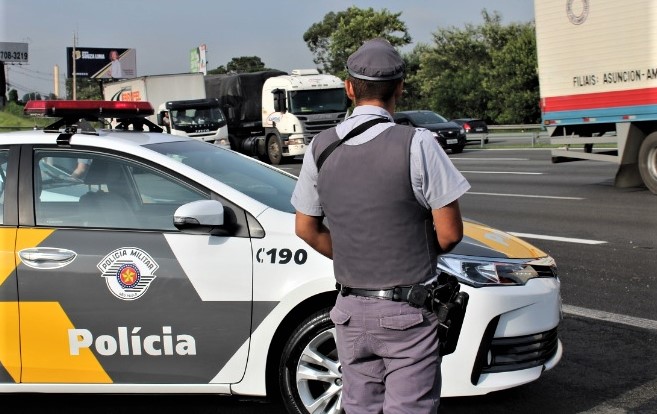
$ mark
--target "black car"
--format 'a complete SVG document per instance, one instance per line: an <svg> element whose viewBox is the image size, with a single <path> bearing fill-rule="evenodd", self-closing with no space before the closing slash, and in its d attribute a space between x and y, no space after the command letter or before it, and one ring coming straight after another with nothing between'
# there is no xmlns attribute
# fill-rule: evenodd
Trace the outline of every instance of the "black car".
<svg viewBox="0 0 657 414"><path fill-rule="evenodd" d="M462 126L465 130L467 135L470 136L471 134L488 134L488 126L486 122L482 119L474 118L459 118L450 120L452 122L454 122ZM470 140L480 142L480 138L470 138ZM484 143L488 143L488 136L486 135L484 137Z"/></svg>
<svg viewBox="0 0 657 414"><path fill-rule="evenodd" d="M411 111L403 111L397 112L393 115L394 119L397 124L407 125L424 128L432 132L440 144L444 149L448 149L453 153L461 153L466 145L466 133L463 127L453 122L449 121L438 113L428 110L413 110Z"/></svg>

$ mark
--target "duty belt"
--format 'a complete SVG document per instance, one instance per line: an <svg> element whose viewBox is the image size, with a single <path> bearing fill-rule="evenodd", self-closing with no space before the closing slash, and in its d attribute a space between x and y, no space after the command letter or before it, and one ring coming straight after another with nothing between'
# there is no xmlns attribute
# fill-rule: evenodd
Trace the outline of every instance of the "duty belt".
<svg viewBox="0 0 657 414"><path fill-rule="evenodd" d="M429 299L429 291L425 285L420 285L402 286L385 289L370 289L349 287L336 282L336 287L342 296L352 295L357 296L370 297L395 301L404 301L416 307L428 306L427 300Z"/></svg>

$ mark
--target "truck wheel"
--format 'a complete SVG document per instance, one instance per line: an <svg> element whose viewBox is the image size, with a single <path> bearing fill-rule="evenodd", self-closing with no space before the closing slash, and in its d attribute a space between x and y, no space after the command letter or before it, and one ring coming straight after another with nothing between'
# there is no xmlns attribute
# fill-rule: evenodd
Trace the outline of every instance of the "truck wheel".
<svg viewBox="0 0 657 414"><path fill-rule="evenodd" d="M279 374L279 381L282 397L288 412L297 414L328 413L342 413L341 395L342 385L341 366L338 359L335 341L335 330L334 325L329 316L330 308L325 308L304 320L292 334L283 351L280 363Z"/></svg>
<svg viewBox="0 0 657 414"><path fill-rule="evenodd" d="M280 140L277 136L273 135L267 138L266 145L267 162L273 165L280 165L283 158L282 153L282 145Z"/></svg>
<svg viewBox="0 0 657 414"><path fill-rule="evenodd" d="M657 194L657 132L654 132L647 136L641 145L638 158L639 169L643 182L652 193Z"/></svg>

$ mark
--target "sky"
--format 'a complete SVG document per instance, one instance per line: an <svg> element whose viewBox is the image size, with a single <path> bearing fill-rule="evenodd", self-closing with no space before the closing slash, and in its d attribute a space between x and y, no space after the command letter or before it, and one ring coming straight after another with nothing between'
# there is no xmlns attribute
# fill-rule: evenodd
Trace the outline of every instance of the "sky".
<svg viewBox="0 0 657 414"><path fill-rule="evenodd" d="M482 23L482 10L499 13L503 24L528 22L534 19L533 0L324 0L113 0L0 0L0 42L28 43L29 62L21 65L6 65L7 82L17 91L20 99L26 92L38 92L45 95L55 92L53 72L56 65L59 69L59 93L65 95L66 47L73 47L73 39L77 37L77 46L91 48L130 48L136 50L138 76L189 72L189 51L204 43L207 47L207 69L224 66L235 57L258 56L267 67L289 72L293 69L314 68L313 56L302 37L312 24L321 22L327 13L344 11L353 6L363 9L385 10L401 14L398 18L406 24L413 43L401 51L408 52L418 43L432 44L432 35L440 28L461 28L468 24L478 25Z"/></svg>

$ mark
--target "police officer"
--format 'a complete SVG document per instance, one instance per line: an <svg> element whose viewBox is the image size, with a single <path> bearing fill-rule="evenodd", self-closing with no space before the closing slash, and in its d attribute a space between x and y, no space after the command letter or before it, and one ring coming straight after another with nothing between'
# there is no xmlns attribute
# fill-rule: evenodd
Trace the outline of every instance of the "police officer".
<svg viewBox="0 0 657 414"><path fill-rule="evenodd" d="M436 413L439 402L441 381L435 313L408 302L408 293L412 286L422 284L435 277L437 256L452 249L462 239L463 227L458 200L470 187L428 130L394 124L391 115L403 90L404 62L393 46L385 39L375 38L364 43L347 61L348 77L345 82L346 94L356 104L353 112L341 125L316 135L306 152L292 201L296 211L296 234L316 250L333 260L334 272L340 292L330 315L336 326L336 341L343 374L342 403L346 413Z"/></svg>

